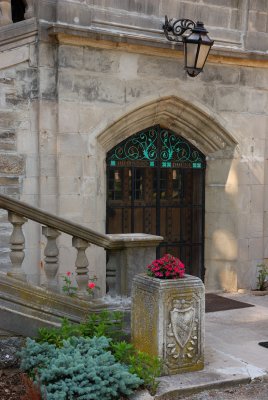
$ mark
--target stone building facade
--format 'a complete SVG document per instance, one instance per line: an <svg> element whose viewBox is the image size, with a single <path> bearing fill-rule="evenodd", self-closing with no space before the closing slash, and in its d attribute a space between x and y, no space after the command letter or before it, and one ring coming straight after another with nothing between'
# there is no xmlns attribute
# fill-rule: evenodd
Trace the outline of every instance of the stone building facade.
<svg viewBox="0 0 268 400"><path fill-rule="evenodd" d="M57 0L16 1L0 0L0 175L1 193L13 196L38 207L102 232L106 229L107 174L106 157L113 147L140 131L156 126L167 129L195 146L206 158L205 185L203 201L204 214L203 241L203 270L207 290L251 288L255 284L256 265L268 257L268 193L267 188L268 86L268 4L266 0L90 0L83 1ZM162 28L165 16L203 21L215 43L203 72L196 78L188 77L183 68L182 46L175 46L166 40ZM43 243L39 228L32 223L25 234L29 237L25 263L33 280L38 280ZM89 251L90 263L103 287L105 280L105 255L102 250L92 246ZM74 256L68 249L68 238L61 237L61 271L67 271ZM1 216L1 263L5 265L7 257L7 226L4 212ZM20 6L16 19L14 8Z"/></svg>

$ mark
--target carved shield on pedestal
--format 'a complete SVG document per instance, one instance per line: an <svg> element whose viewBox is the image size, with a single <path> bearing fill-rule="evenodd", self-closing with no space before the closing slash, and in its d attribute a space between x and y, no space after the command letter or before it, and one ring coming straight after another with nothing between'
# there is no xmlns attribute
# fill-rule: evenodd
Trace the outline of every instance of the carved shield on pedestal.
<svg viewBox="0 0 268 400"><path fill-rule="evenodd" d="M183 348L185 346L189 339L191 335L193 327L194 322L195 310L193 307L191 307L184 309L180 309L174 308L174 309L170 311L171 319L171 325L174 336L179 345Z"/></svg>

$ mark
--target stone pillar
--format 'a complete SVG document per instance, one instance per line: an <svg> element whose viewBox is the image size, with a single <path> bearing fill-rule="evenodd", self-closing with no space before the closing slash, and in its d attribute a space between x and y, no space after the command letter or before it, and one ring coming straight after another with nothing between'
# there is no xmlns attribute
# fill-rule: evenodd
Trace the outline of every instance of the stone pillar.
<svg viewBox="0 0 268 400"><path fill-rule="evenodd" d="M58 285L57 274L59 266L58 261L59 250L56 242L57 238L61 233L55 229L46 226L42 226L42 233L47 239L47 244L44 250L45 259L45 263L44 270L46 275L47 281L47 288L54 291L58 291Z"/></svg>
<svg viewBox="0 0 268 400"><path fill-rule="evenodd" d="M78 296L83 298L87 298L88 296L87 290L88 280L89 282L88 267L89 263L85 252L87 248L88 248L90 244L86 241L77 237L73 237L72 241L72 245L77 249L77 256L75 264L76 275L76 279L78 287Z"/></svg>
<svg viewBox="0 0 268 400"><path fill-rule="evenodd" d="M116 295L125 296L130 296L131 292L132 282L135 275L140 273L145 272L146 266L152 262L156 257L156 248L163 239L163 237L145 234L112 234L108 237L112 240L114 249L109 251L109 259L107 265L107 285L109 290L108 294L112 296Z"/></svg>
<svg viewBox="0 0 268 400"><path fill-rule="evenodd" d="M152 356L157 356L163 360L164 372L167 375L200 370L204 368L204 327L205 305L205 292L203 283L199 278L185 274L185 278L167 280L153 278L143 274L134 277L132 296L131 327L132 342L136 349L146 352Z"/></svg>
<svg viewBox="0 0 268 400"><path fill-rule="evenodd" d="M8 218L9 222L13 225L13 231L10 238L10 247L11 251L10 253L10 257L12 264L12 268L7 274L18 279L26 281L26 275L22 269L22 265L25 255L24 251L25 247L25 238L22 229L22 225L28 220L21 216L9 211L8 214Z"/></svg>
<svg viewBox="0 0 268 400"><path fill-rule="evenodd" d="M14 21L12 21L11 4L11 0L0 0L0 26L2 26L10 24Z"/></svg>

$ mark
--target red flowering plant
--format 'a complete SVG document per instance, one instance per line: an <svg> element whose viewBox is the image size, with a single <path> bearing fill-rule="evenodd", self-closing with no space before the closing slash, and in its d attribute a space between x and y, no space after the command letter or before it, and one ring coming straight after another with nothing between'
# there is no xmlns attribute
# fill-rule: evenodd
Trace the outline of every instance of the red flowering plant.
<svg viewBox="0 0 268 400"><path fill-rule="evenodd" d="M71 297L77 297L78 287L73 285L72 283L73 277L74 274L68 271L63 277L64 284L62 288L63 292ZM90 280L87 285L87 291L90 297L94 297L94 293L96 289L99 290L100 288L96 285L97 277L95 274Z"/></svg>
<svg viewBox="0 0 268 400"><path fill-rule="evenodd" d="M100 289L96 284L95 282L97 281L97 276L94 276L91 280L90 282L89 280L87 287L87 291L90 296L90 297L94 297L95 290L98 289L98 290Z"/></svg>
<svg viewBox="0 0 268 400"><path fill-rule="evenodd" d="M175 257L170 254L165 254L162 258L155 260L149 265L147 267L147 274L152 277L154 277L160 279L174 279L183 278L185 273L185 265L179 259Z"/></svg>

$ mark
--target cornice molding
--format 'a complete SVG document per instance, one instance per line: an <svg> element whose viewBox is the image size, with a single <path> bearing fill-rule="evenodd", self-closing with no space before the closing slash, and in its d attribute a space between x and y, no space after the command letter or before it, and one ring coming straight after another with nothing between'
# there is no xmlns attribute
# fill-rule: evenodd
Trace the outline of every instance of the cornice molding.
<svg viewBox="0 0 268 400"><path fill-rule="evenodd" d="M136 33L122 34L113 29L109 32L104 30L98 30L93 27L86 28L58 23L55 23L48 28L48 32L49 36L54 38L61 44L81 46L86 46L104 49L118 50L170 58L183 58L182 45L168 42L158 34L154 36L147 36ZM268 53L241 50L241 48L233 46L226 47L220 44L213 48L209 57L208 62L220 64L236 65L259 68L268 68Z"/></svg>

